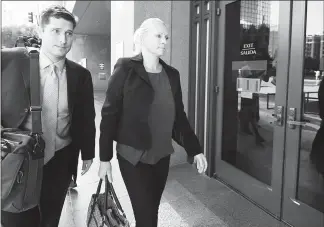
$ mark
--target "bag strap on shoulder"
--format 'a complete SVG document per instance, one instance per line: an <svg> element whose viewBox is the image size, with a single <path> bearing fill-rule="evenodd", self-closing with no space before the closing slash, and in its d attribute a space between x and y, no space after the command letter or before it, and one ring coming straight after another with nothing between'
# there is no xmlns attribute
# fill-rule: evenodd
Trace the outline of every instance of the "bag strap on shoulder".
<svg viewBox="0 0 324 227"><path fill-rule="evenodd" d="M28 50L30 58L30 86L31 104L30 109L32 121L32 128L31 133L34 134L41 134L42 132L41 116L41 112L42 108L40 102L40 85L39 64L39 51L35 48L28 48Z"/></svg>

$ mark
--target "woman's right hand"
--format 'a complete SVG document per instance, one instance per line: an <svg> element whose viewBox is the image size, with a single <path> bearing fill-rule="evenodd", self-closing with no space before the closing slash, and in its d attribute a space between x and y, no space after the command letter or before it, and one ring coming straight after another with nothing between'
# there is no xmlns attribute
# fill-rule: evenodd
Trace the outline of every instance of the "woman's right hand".
<svg viewBox="0 0 324 227"><path fill-rule="evenodd" d="M112 169L110 161L100 161L100 163L98 175L102 180L106 180L105 179L106 174L108 177L109 182L111 183L113 182L112 173Z"/></svg>

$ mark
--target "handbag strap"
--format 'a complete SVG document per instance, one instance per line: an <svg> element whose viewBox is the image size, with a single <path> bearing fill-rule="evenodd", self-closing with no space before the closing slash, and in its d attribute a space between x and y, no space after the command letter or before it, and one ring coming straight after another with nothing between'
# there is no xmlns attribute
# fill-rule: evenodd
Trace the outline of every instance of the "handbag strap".
<svg viewBox="0 0 324 227"><path fill-rule="evenodd" d="M107 175L105 177L105 194L104 207L107 212L108 208L108 196L109 192L108 187L108 183L109 183Z"/></svg>
<svg viewBox="0 0 324 227"><path fill-rule="evenodd" d="M106 211L108 208L108 194L111 193L116 203L118 208L122 213L122 214L126 219L126 216L124 212L118 199L112 184L108 180L107 174L105 177L105 194L104 207ZM93 198L93 203L91 209L90 216L88 222L88 226L90 222L91 221L93 212L94 212L96 201L98 198L102 184L103 180L101 179L100 178L98 185L96 193Z"/></svg>
<svg viewBox="0 0 324 227"><path fill-rule="evenodd" d="M105 194L107 195L105 201L105 209L107 210L108 206L107 208L107 201L108 193L111 193L115 201L118 208L122 213L125 218L126 218L126 216L123 209L122 208L122 207L115 192L114 188L111 182L108 181L108 178L106 174L105 179Z"/></svg>
<svg viewBox="0 0 324 227"><path fill-rule="evenodd" d="M90 223L92 218L92 215L94 211L96 203L96 201L99 195L102 183L102 179L99 180L101 181L99 181L96 193L93 198L93 203L91 209L90 215L88 220L87 227ZM97 226L97 223L96 224Z"/></svg>
<svg viewBox="0 0 324 227"><path fill-rule="evenodd" d="M40 104L40 85L39 64L39 54L38 50L34 49L28 49L29 54L30 58L30 85L31 101L30 112L31 110L32 128L31 133L34 134L41 134L42 132L41 116L41 112L42 108Z"/></svg>

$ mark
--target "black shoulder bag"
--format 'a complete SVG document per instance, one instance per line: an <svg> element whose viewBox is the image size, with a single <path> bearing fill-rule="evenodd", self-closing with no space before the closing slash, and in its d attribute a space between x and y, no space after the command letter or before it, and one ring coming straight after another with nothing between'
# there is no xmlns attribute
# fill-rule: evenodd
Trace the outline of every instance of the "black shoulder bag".
<svg viewBox="0 0 324 227"><path fill-rule="evenodd" d="M44 160L44 153L45 143L41 136L42 129L41 120L40 91L39 62L39 52L36 50L29 50L30 62L30 78L31 104L30 108L32 120L32 131L23 131L19 129L11 128L5 128L1 129L1 206L3 211L15 213L19 213L35 207L39 204L41 188Z"/></svg>

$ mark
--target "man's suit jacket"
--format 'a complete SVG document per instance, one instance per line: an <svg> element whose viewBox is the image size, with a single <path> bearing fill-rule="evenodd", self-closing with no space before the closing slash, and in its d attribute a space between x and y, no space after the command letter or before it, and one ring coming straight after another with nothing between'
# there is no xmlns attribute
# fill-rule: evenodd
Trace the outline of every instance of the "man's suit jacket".
<svg viewBox="0 0 324 227"><path fill-rule="evenodd" d="M69 60L66 60L66 68L68 99L68 104L71 117L70 134L72 138L72 151L74 155L73 159L72 170L76 168L79 151L81 150L82 160L88 160L93 159L95 154L95 115L93 91L93 87L91 75L89 71L81 66ZM30 88L29 71L30 67L29 56L27 49L22 47L8 48L1 50L1 111L1 125L6 128L20 128L29 113L30 101Z"/></svg>
<svg viewBox="0 0 324 227"><path fill-rule="evenodd" d="M102 110L102 118L100 126L101 133L99 141L100 151L100 161L109 161L113 155L113 140L140 150L148 150L151 146L151 136L148 120L150 108L153 101L154 90L144 67L142 55L141 54L131 58L120 58L115 65L114 71L109 78L105 101ZM185 149L189 157L193 157L202 152L199 142L190 125L185 112L182 97L182 93L180 81L180 76L178 70L168 65L160 59L160 61L168 77L175 104L175 119L172 131L172 138L181 146Z"/></svg>

